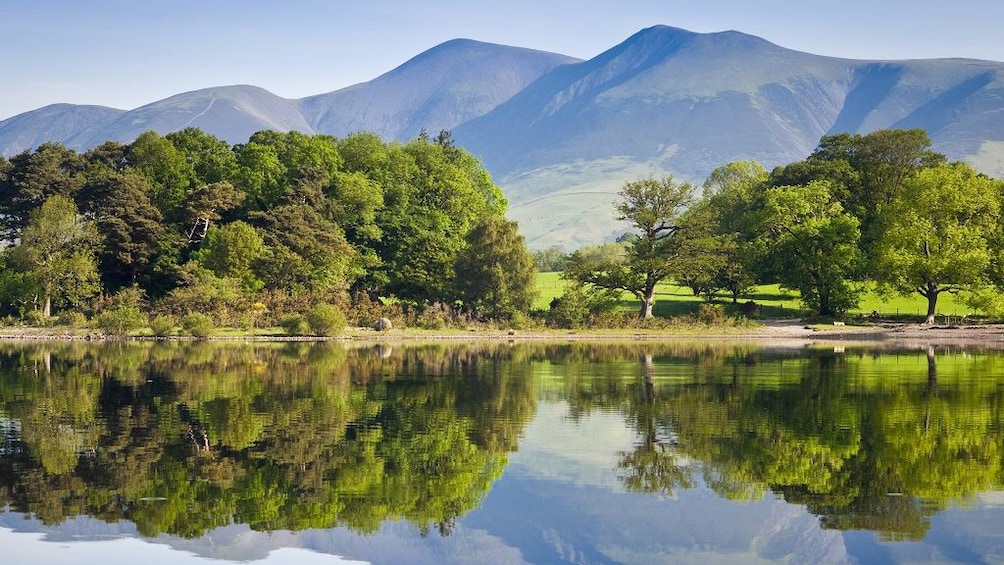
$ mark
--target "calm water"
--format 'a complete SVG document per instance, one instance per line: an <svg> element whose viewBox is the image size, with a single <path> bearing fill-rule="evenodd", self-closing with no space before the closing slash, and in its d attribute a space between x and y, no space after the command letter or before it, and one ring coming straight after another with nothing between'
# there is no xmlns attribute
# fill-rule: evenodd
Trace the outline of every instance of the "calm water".
<svg viewBox="0 0 1004 565"><path fill-rule="evenodd" d="M0 344L0 559L5 563L365 562L376 563L883 563L1004 562L1004 353L953 349L892 350L867 347L772 349L749 345L697 344L517 344L345 347L339 344Z"/></svg>

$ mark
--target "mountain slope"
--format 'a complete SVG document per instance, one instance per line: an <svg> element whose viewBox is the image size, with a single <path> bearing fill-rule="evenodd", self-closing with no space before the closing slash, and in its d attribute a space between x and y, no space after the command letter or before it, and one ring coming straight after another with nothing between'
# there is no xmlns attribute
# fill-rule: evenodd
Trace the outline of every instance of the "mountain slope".
<svg viewBox="0 0 1004 565"><path fill-rule="evenodd" d="M971 163L984 173L1004 178L1004 63L961 59L888 61L848 60L800 53L736 31L705 34L659 25L641 31L589 61L582 61L561 55L461 39L438 45L368 83L298 100L286 100L252 86L220 87L182 94L128 112L111 108L53 105L0 122L0 150L7 156L51 139L82 151L110 139L127 142L149 128L164 134L190 125L237 144L259 129L294 130L343 136L356 131L372 131L387 139L410 140L423 129L432 134L450 128L456 142L482 159L510 200L510 217L518 221L532 248L561 243L570 248L615 237L626 228L614 220L611 203L625 181L667 174L699 184L715 166L739 159L753 159L771 167L805 158L823 135L842 132L866 133L883 128L925 128L939 152Z"/></svg>
<svg viewBox="0 0 1004 565"><path fill-rule="evenodd" d="M322 95L302 99L303 112L312 127L317 131L339 136L359 131L369 131L387 139L407 140L416 137L423 128L433 134L484 114L520 91L537 78L560 65L579 61L562 55L461 39L442 43L372 81Z"/></svg>
<svg viewBox="0 0 1004 565"><path fill-rule="evenodd" d="M113 121L126 111L100 106L95 106L64 104L54 104L29 112L21 114L0 122L0 155L13 155L29 148L36 147L48 141L56 141L65 142L80 132Z"/></svg>
<svg viewBox="0 0 1004 565"><path fill-rule="evenodd" d="M954 158L966 158L986 151L988 140L1004 141L1004 91L1001 87L1004 63L957 60L887 62L851 61L796 52L738 32L699 34L661 25L640 32L592 60L556 69L489 113L453 130L459 143L481 157L511 198L511 216L518 220L534 248L559 242L571 246L614 236L625 228L614 221L610 204L624 181L648 175L674 174L679 179L700 183L715 166L737 159L754 159L770 167L804 158L825 134L843 131L866 132L889 127L923 127L929 130L936 148Z"/></svg>
<svg viewBox="0 0 1004 565"><path fill-rule="evenodd" d="M82 131L68 140L68 146L80 148L92 147L108 140L114 140L129 143L146 130L153 130L163 134L190 127L199 128L231 143L243 143L255 132L267 129L283 131L296 130L312 133L311 129L300 113L297 102L279 97L259 87L242 85L211 88L180 94L127 112L111 122Z"/></svg>

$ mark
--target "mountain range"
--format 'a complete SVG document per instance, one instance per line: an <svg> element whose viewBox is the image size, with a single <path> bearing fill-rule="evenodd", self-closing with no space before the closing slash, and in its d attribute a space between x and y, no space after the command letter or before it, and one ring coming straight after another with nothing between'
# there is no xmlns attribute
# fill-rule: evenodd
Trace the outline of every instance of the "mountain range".
<svg viewBox="0 0 1004 565"><path fill-rule="evenodd" d="M130 142L147 129L163 134L194 126L231 143L244 143L253 132L268 129L339 135L368 130L386 139L408 141L423 131L451 130L455 141L479 157L510 200L510 217L517 220L532 249L559 243L569 249L615 237L625 229L613 219L612 202L625 181L668 174L699 184L714 167L736 159L756 159L769 168L805 158L824 135L842 132L865 133L884 128L926 128L935 149L993 176L1004 177L1004 63L966 59L887 61L850 60L797 52L741 32L695 33L666 25L642 30L594 58L585 61L553 53L459 39L440 44L374 80L331 92L296 100L284 99L255 86L225 86L184 93L128 111L97 106L51 105L0 121L0 153L9 156L51 140L82 151L108 140Z"/></svg>

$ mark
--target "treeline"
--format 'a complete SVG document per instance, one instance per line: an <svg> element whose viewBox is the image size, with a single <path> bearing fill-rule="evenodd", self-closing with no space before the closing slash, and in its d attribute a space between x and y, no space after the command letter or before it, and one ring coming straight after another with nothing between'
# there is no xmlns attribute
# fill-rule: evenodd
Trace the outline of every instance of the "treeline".
<svg viewBox="0 0 1004 565"><path fill-rule="evenodd" d="M798 291L806 308L816 316L840 318L855 306L869 283L886 293L918 294L927 299L927 322L933 322L941 293L960 293L969 306L991 316L1004 313L1004 224L1000 221L1004 198L1004 184L931 150L931 142L925 130L879 130L867 135L826 135L807 159L768 171L758 163L744 160L723 165L711 173L698 196L696 187L669 177L625 183L616 206L619 219L629 221L634 229L614 243L588 247L563 257L560 248L538 252L535 257L542 268L560 266L565 278L579 284L552 306L563 308L582 319L609 304L610 293L629 292L641 301L640 317L651 317L656 285L669 279L688 286L711 302L724 293L735 303L757 284L777 283ZM747 301L744 313L755 314L756 305Z"/></svg>
<svg viewBox="0 0 1004 565"><path fill-rule="evenodd" d="M508 202L478 160L453 144L447 131L431 139L426 133L406 144L385 142L370 133L344 137L263 131L235 147L195 128L162 136L148 131L127 145L111 141L82 154L52 142L0 162L0 238L6 244L0 256L0 315L40 323L58 316L75 320L106 314L106 325L126 331L144 323L151 312L175 321L190 315L216 325L274 325L287 315L302 314L321 303L342 312L367 317L382 315L379 297L395 297L396 312L423 312L431 308L474 317L508 317L528 310L533 278L532 261L514 224L503 219Z"/></svg>

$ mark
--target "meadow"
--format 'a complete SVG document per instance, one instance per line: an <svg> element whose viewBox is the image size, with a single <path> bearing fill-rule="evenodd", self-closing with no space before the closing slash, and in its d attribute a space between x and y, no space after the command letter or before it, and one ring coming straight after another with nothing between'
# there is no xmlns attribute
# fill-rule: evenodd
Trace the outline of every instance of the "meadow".
<svg viewBox="0 0 1004 565"><path fill-rule="evenodd" d="M867 316L876 311L880 318L904 321L922 321L926 313L927 301L919 295L902 296L897 294L882 295L870 287L857 307L848 313L852 316ZM760 318L796 318L806 315L797 291L781 288L778 284L756 286L750 294L740 298L740 302L753 301L760 306ZM691 288L664 282L657 287L654 314L660 317L683 315L693 312L704 299L693 295ZM533 309L547 310L552 299L561 295L568 283L556 272L538 273L537 284L538 293ZM938 302L938 322L973 315L971 309L951 294L943 293ZM622 307L626 310L636 311L641 303L626 291L623 295ZM716 303L731 305L731 296L723 293L716 296Z"/></svg>

